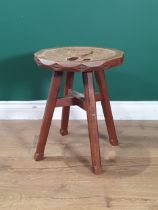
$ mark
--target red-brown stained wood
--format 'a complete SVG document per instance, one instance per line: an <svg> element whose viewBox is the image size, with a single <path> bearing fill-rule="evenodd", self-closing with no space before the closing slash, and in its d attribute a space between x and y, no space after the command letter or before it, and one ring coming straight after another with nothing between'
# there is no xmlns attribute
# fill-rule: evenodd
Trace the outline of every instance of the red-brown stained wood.
<svg viewBox="0 0 158 210"><path fill-rule="evenodd" d="M56 107L68 107L73 105L77 105L74 97L70 96L64 96L66 97L58 98L56 101Z"/></svg>
<svg viewBox="0 0 158 210"><path fill-rule="evenodd" d="M92 72L86 72L88 73L83 73L84 90L85 94L85 99L87 111L88 128L89 132L90 144L91 152L92 164L93 170L95 174L100 174L101 172L101 167L100 148L99 143L98 126L97 122L96 105L95 95L94 91L93 78Z"/></svg>
<svg viewBox="0 0 158 210"><path fill-rule="evenodd" d="M80 92L70 90L69 93L70 94L64 97L61 97L56 99L56 107L67 107L76 105L85 110L86 110L86 108L84 94L78 93ZM101 98L100 93L95 93L95 100L97 101L101 101ZM63 116L65 116L64 114Z"/></svg>
<svg viewBox="0 0 158 210"><path fill-rule="evenodd" d="M96 78L99 88L101 96L101 100L103 111L105 118L106 123L109 136L109 140L112 145L114 146L118 145L118 142L116 133L113 118L110 103L108 95L108 92L106 83L104 73L104 69L103 71L102 69L96 72L95 71Z"/></svg>
<svg viewBox="0 0 158 210"><path fill-rule="evenodd" d="M60 134L63 135L63 136L68 134L68 125L70 110L70 106L65 106L67 107L63 107L62 112L61 125ZM69 93L69 89L71 89L73 84L74 73L72 72L67 72L66 74L66 78L64 90L64 96L67 96Z"/></svg>
<svg viewBox="0 0 158 210"><path fill-rule="evenodd" d="M49 91L48 98L47 102L43 119L40 131L40 133L36 150L34 157L35 160L37 161L42 160L44 155L44 151L48 135L51 123L54 110L56 104L56 100L58 93L60 85L61 79L61 78L63 74L62 72L55 72L53 77L52 78Z"/></svg>

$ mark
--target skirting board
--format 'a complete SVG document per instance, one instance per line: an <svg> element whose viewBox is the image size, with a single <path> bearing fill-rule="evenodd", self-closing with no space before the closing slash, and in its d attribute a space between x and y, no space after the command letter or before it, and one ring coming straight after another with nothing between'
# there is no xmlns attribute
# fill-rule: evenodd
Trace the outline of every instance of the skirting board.
<svg viewBox="0 0 158 210"><path fill-rule="evenodd" d="M111 104L114 119L117 120L158 120L158 101L152 102L154 101L112 101ZM42 119L44 111L46 101L7 101L2 101L4 102L0 102L0 119L3 120L18 120L22 119L29 120L35 120ZM70 115L70 119L73 120L85 120L86 118L86 112L78 107L74 106L72 107L71 108ZM97 115L99 120L103 120L104 118L100 102L97 102ZM53 119L61 119L61 108L56 108L54 114Z"/></svg>

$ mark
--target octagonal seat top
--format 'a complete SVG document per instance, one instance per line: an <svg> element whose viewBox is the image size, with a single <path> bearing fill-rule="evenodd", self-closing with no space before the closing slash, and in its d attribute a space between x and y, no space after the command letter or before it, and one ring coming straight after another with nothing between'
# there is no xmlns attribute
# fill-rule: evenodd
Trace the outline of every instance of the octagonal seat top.
<svg viewBox="0 0 158 210"><path fill-rule="evenodd" d="M44 49L37 52L34 55L35 60L38 66L45 67L52 70L59 71L82 71L80 72L89 71L95 71L102 68L103 69L108 69L121 64L123 60L123 55L125 54L121 51L114 49L101 48L93 47L62 47L60 48L56 48Z"/></svg>

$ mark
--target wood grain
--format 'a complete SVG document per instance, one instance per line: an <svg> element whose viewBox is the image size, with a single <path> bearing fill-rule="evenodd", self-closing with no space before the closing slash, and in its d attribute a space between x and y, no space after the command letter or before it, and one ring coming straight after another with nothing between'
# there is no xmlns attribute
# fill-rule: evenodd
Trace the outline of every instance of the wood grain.
<svg viewBox="0 0 158 210"><path fill-rule="evenodd" d="M58 210L62 209L67 210L125 210L158 210L158 154L157 150L158 146L158 121L116 121L117 132L120 142L120 146L116 147L112 147L108 142L108 135L105 129L104 121L99 121L99 127L101 151L103 170L103 174L99 176L92 174L90 170L91 165L90 160L87 125L87 121L70 121L69 126L69 135L61 137L58 132L60 125L60 121L53 121L48 139L48 143L45 154L46 158L40 162L35 162L32 157L38 137L39 130L41 121L0 121L0 209L5 210Z"/></svg>

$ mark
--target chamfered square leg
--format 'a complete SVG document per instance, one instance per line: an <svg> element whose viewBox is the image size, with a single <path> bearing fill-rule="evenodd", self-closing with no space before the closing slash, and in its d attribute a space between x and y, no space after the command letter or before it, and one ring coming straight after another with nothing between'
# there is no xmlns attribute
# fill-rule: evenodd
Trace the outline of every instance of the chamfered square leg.
<svg viewBox="0 0 158 210"><path fill-rule="evenodd" d="M100 174L101 172L101 163L100 150L99 141L98 126L97 122L96 105L94 89L93 80L93 76L92 72L86 72L84 73L83 73L84 91L85 95L85 99L87 115L88 125L89 134L91 153L92 165L94 173L96 174Z"/></svg>
<svg viewBox="0 0 158 210"><path fill-rule="evenodd" d="M42 160L44 155L45 146L46 144L49 131L52 119L52 118L56 103L56 98L57 98L60 85L61 79L63 73L62 72L58 72L56 71L52 77L49 92L47 102L43 119L40 131L40 133L37 145L36 151L34 155L34 159L37 161Z"/></svg>
<svg viewBox="0 0 158 210"><path fill-rule="evenodd" d="M110 143L114 146L118 145L117 135L116 134L115 127L112 114L110 103L108 95L107 87L105 79L104 70L99 70L95 72L96 79L98 84L101 96L101 102L106 123L108 132L109 138Z"/></svg>
<svg viewBox="0 0 158 210"><path fill-rule="evenodd" d="M68 126L69 116L70 110L70 106L67 106L62 108L62 112L61 125L60 134L63 136L68 134ZM67 72L66 74L66 78L64 90L64 96L67 96L69 92L69 89L71 89L73 84L74 72Z"/></svg>

